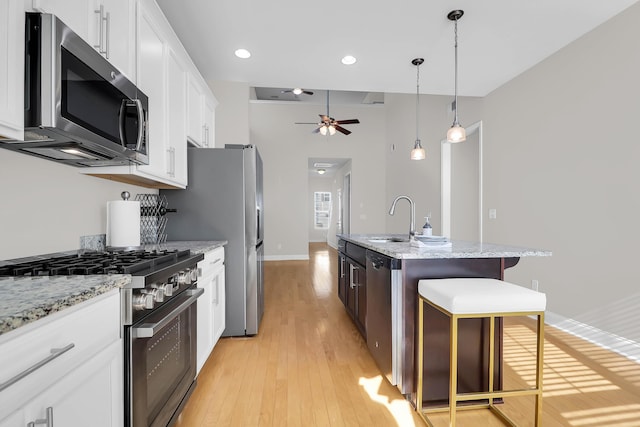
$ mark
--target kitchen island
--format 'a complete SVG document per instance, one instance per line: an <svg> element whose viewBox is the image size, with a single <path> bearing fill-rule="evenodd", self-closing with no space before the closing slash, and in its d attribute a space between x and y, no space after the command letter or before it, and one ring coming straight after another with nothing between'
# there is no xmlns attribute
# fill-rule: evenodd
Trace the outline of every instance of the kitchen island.
<svg viewBox="0 0 640 427"><path fill-rule="evenodd" d="M459 277L470 277L504 279L504 270L516 265L522 256L551 256L550 251L487 243L454 241L447 245L434 245L418 247L408 241L408 235L350 235L339 235L339 260L338 294L365 340L382 373L409 399L415 403L415 387L417 375L415 371L417 316L417 288L419 279ZM425 339L424 348L426 357L424 370L425 386L423 393L425 405L430 406L446 403L448 398L449 356L449 326L448 317L428 306L425 312ZM459 375L461 392L478 392L487 385L488 349L488 322L482 319L464 319L460 323ZM502 322L496 328L496 370L494 382L499 387L502 383Z"/></svg>

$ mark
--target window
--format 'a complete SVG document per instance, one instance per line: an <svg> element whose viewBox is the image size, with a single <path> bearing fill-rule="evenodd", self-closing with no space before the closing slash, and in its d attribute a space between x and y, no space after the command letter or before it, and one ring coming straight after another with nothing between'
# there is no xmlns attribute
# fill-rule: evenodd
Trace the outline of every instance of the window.
<svg viewBox="0 0 640 427"><path fill-rule="evenodd" d="M314 192L314 213L315 229L328 229L329 225L331 209L331 192Z"/></svg>

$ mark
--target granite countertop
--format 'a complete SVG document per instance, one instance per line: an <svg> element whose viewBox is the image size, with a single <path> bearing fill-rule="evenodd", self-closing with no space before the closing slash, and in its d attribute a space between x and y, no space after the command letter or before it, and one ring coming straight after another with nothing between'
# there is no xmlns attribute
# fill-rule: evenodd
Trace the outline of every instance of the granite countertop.
<svg viewBox="0 0 640 427"><path fill-rule="evenodd" d="M416 247L407 242L383 242L371 240L381 240L381 238L400 237L408 238L408 235L354 234L337 234L339 238L379 253L398 259L433 259L456 258L513 258L531 256L551 256L552 252L547 250L528 248L498 244L464 241L452 241L450 247Z"/></svg>
<svg viewBox="0 0 640 427"><path fill-rule="evenodd" d="M86 276L52 276L30 277L0 277L0 335L64 309L106 293L114 289L123 287L130 283L131 279L130 275L90 275Z"/></svg>
<svg viewBox="0 0 640 427"><path fill-rule="evenodd" d="M82 275L60 276L22 277L0 277L0 335L64 309L98 296L116 288L121 288L131 283L131 276L124 274L112 275ZM225 245L228 241L176 241L155 245L145 245L140 248L147 250L191 250L195 253L204 253ZM77 253L77 250L4 261L0 261L0 265L5 264Z"/></svg>
<svg viewBox="0 0 640 427"><path fill-rule="evenodd" d="M142 247L146 250L185 250L190 249L194 253L205 253L227 244L229 241L223 240L221 241L169 241L159 244L149 245L145 245Z"/></svg>

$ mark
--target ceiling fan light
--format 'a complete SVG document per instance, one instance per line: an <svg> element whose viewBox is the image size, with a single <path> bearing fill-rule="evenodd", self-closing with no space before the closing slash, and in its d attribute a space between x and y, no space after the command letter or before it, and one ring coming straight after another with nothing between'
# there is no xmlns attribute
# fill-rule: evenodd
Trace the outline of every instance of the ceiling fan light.
<svg viewBox="0 0 640 427"><path fill-rule="evenodd" d="M327 134L327 127L324 125L322 125L319 129L321 135L323 135L323 136Z"/></svg>
<svg viewBox="0 0 640 427"><path fill-rule="evenodd" d="M411 151L411 152L410 156L411 160L422 160L426 158L426 154L425 149L421 146L421 142L418 138L415 142L414 147Z"/></svg>
<svg viewBox="0 0 640 427"><path fill-rule="evenodd" d="M453 124L447 133L447 141L454 143L461 142L466 140L466 129L458 124Z"/></svg>
<svg viewBox="0 0 640 427"><path fill-rule="evenodd" d="M336 130L334 126L332 125L331 124L328 128L329 132L330 135L334 135L336 132Z"/></svg>
<svg viewBox="0 0 640 427"><path fill-rule="evenodd" d="M317 173L321 175L322 175L326 173L326 170L321 168L317 170Z"/></svg>

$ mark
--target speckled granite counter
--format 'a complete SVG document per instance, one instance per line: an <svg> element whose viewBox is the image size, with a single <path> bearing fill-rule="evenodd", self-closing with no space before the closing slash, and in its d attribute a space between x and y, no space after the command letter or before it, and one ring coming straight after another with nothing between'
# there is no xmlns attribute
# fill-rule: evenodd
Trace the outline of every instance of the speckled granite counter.
<svg viewBox="0 0 640 427"><path fill-rule="evenodd" d="M455 258L516 258L530 256L552 256L551 251L496 244L464 241L453 241L450 248L431 247L414 247L408 242L375 242L371 240L378 240L382 237L400 237L399 235L376 235L339 234L338 238L351 242L368 249L398 259L432 259ZM401 236L407 238L406 234Z"/></svg>
<svg viewBox="0 0 640 427"><path fill-rule="evenodd" d="M115 288L122 288L131 282L131 275L90 275L82 276L4 277L0 277L0 335L37 320L46 316L105 293ZM164 243L160 245L144 245L143 250L191 250L195 253L204 253L225 245L228 241L177 241ZM40 255L7 261L0 261L0 265L54 256L59 256L77 253L77 251L67 251L53 254Z"/></svg>
<svg viewBox="0 0 640 427"><path fill-rule="evenodd" d="M146 250L162 249L167 250L185 250L190 249L194 253L205 253L228 243L225 239L224 241L170 241L156 245L145 245L142 247Z"/></svg>
<svg viewBox="0 0 640 427"><path fill-rule="evenodd" d="M94 275L90 276L14 277L0 277L0 335L64 309L108 292L113 289L125 286L131 281L130 275Z"/></svg>

